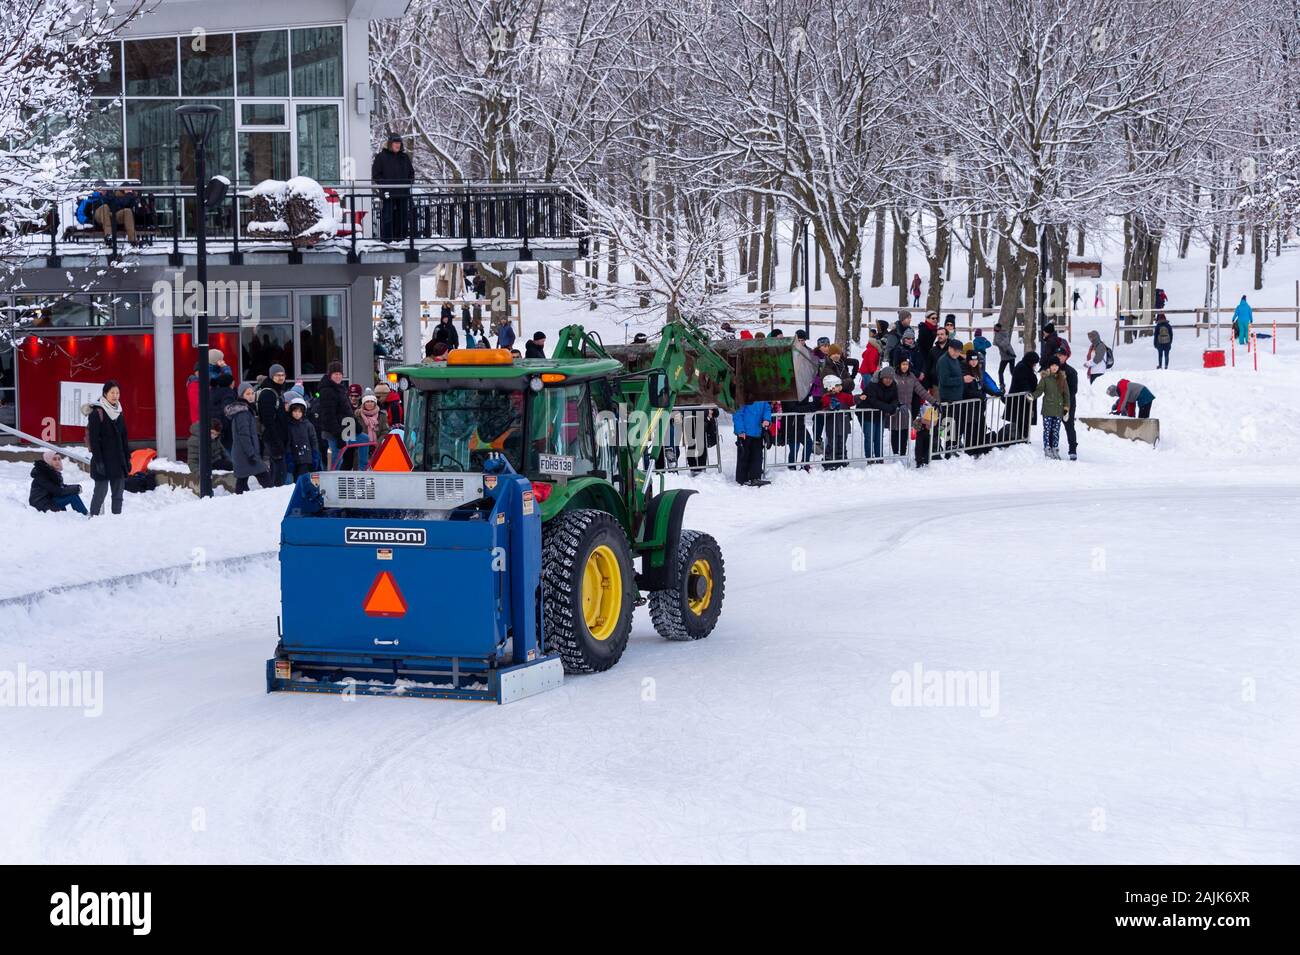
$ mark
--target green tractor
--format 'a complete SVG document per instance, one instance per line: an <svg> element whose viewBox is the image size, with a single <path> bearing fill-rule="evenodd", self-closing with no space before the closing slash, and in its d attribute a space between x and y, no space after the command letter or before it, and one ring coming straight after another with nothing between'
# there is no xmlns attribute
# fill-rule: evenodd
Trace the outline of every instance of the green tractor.
<svg viewBox="0 0 1300 955"><path fill-rule="evenodd" d="M406 404L406 443L414 472L480 474L491 457L504 456L513 470L529 479L542 516L542 618L546 652L559 655L568 673L603 671L616 664L627 646L634 606L647 601L655 630L667 640L697 640L708 636L717 623L725 594L725 561L716 540L707 533L683 528L684 509L692 489L655 490L654 467L674 404L682 398L731 410L751 401L794 400L806 395L816 367L810 352L792 339L710 342L690 325L672 321L656 343L605 347L597 335L576 324L561 330L551 359L516 359L500 348L452 350L446 360L393 369Z"/></svg>

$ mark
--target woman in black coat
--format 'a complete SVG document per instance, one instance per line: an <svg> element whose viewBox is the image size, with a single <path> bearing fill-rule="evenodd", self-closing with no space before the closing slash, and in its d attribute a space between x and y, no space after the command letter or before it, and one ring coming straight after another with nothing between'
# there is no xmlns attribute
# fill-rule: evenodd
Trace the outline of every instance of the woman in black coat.
<svg viewBox="0 0 1300 955"><path fill-rule="evenodd" d="M128 434L122 405L120 400L121 390L116 381L109 381L103 387L101 398L81 409L87 414L87 444L92 456L90 471L94 483L90 513L94 517L101 512L104 500L111 489L111 509L113 514L121 514L125 478L130 472Z"/></svg>
<svg viewBox="0 0 1300 955"><path fill-rule="evenodd" d="M1018 440L1026 439L1030 424L1037 422L1037 403L1026 396L1035 392L1038 383L1037 368L1039 357L1035 351L1027 351L1014 367L1007 395L1006 413L1014 434Z"/></svg>

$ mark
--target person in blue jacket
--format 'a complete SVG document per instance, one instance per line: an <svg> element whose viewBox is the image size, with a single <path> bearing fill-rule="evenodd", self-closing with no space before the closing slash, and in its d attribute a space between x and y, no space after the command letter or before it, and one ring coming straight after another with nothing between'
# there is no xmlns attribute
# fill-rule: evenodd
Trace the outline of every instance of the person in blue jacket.
<svg viewBox="0 0 1300 955"><path fill-rule="evenodd" d="M507 317L498 327L497 332L497 348L509 349L513 347L516 340L516 334L513 325Z"/></svg>
<svg viewBox="0 0 1300 955"><path fill-rule="evenodd" d="M760 401L742 405L733 414L733 428L736 436L737 448L736 481L742 485L758 485L762 480L764 438L770 427L772 416L770 402Z"/></svg>
<svg viewBox="0 0 1300 955"><path fill-rule="evenodd" d="M1253 320L1253 311L1247 300L1247 295L1243 295L1234 312L1233 324L1237 335L1237 343L1241 345L1247 344L1250 326Z"/></svg>

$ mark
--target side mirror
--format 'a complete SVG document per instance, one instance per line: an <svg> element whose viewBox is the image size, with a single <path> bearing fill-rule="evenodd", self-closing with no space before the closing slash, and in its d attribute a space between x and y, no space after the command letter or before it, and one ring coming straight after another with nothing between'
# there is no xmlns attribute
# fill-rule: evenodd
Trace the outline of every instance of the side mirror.
<svg viewBox="0 0 1300 955"><path fill-rule="evenodd" d="M650 406L657 408L670 408L673 402L672 395L669 389L666 372L659 370L655 370L648 373L647 378L647 395Z"/></svg>

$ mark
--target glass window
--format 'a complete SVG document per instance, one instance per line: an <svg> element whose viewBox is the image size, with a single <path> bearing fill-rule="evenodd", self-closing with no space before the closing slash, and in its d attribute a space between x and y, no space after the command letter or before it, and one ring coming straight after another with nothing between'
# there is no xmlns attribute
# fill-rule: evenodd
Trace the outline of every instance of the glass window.
<svg viewBox="0 0 1300 955"><path fill-rule="evenodd" d="M126 40L124 46L126 92L127 96L178 96L177 37L158 39Z"/></svg>
<svg viewBox="0 0 1300 955"><path fill-rule="evenodd" d="M527 473L538 474L538 454L549 454L573 459L573 476L589 474L595 467L594 422L586 384L561 387L549 387L533 397L529 408L528 425L529 439Z"/></svg>
<svg viewBox="0 0 1300 955"><path fill-rule="evenodd" d="M481 471L487 458L501 452L516 468L521 457L524 396L522 391L452 388L423 394L423 403L427 408L422 445L413 457L425 470L444 471Z"/></svg>
<svg viewBox="0 0 1300 955"><path fill-rule="evenodd" d="M296 106L297 120L297 145L298 175L309 177L323 183L337 182L339 178L340 133L339 126L339 107L335 104L300 104Z"/></svg>
<svg viewBox="0 0 1300 955"><path fill-rule="evenodd" d="M291 320L288 294L270 293L260 294L258 300L259 314L258 318L260 322L286 323Z"/></svg>
<svg viewBox="0 0 1300 955"><path fill-rule="evenodd" d="M127 175L144 183L171 183L176 181L176 170L179 158L178 145L181 134L181 126L175 109L178 104L173 100L127 100L126 116Z"/></svg>
<svg viewBox="0 0 1300 955"><path fill-rule="evenodd" d="M221 106L222 112L213 125L205 145L206 161L206 172L208 176L223 175L233 181L235 177L234 164L235 129L233 100L212 100L194 99L186 102ZM193 183L196 173L191 142L180 125L180 182L187 184ZM172 103L173 109L180 104Z"/></svg>
<svg viewBox="0 0 1300 955"><path fill-rule="evenodd" d="M88 165L84 175L92 179L118 180L124 177L123 150L123 107L113 100L92 101L85 130L85 146L88 151L87 159Z"/></svg>
<svg viewBox="0 0 1300 955"><path fill-rule="evenodd" d="M271 179L286 180L290 178L290 135L288 131L239 132L240 181L255 184Z"/></svg>
<svg viewBox="0 0 1300 955"><path fill-rule="evenodd" d="M231 34L205 34L180 38L182 92L183 96L234 96L234 73L233 38Z"/></svg>
<svg viewBox="0 0 1300 955"><path fill-rule="evenodd" d="M115 42L108 45L109 58L103 69L92 79L92 95L114 97L122 95L122 74L121 45Z"/></svg>
<svg viewBox="0 0 1300 955"><path fill-rule="evenodd" d="M237 59L238 96L289 96L288 40L286 31L263 31L237 34Z"/></svg>
<svg viewBox="0 0 1300 955"><path fill-rule="evenodd" d="M336 26L292 30L293 97L342 97L343 91L342 27Z"/></svg>
<svg viewBox="0 0 1300 955"><path fill-rule="evenodd" d="M20 296L17 301L32 308L28 313L31 326L38 328L76 328L101 327L109 324L112 312L104 305L95 307L90 296L83 295L51 300L35 296Z"/></svg>
<svg viewBox="0 0 1300 955"><path fill-rule="evenodd" d="M330 363L343 358L342 340L344 335L343 306L343 296L339 293L301 294L297 298L299 350L301 365L298 373L304 376L323 375Z"/></svg>
<svg viewBox="0 0 1300 955"><path fill-rule="evenodd" d="M272 364L280 364L288 370L293 370L293 326L288 324L266 324L260 323L241 326L240 332L241 354L241 374L248 380L253 380L259 375L267 374Z"/></svg>
<svg viewBox="0 0 1300 955"><path fill-rule="evenodd" d="M142 308L140 295L132 293L118 293L111 295L96 296L103 305L111 309L112 325L122 327L138 327L151 325L153 316L149 307ZM151 306L153 298L149 297L145 304Z"/></svg>
<svg viewBox="0 0 1300 955"><path fill-rule="evenodd" d="M276 126L283 127L287 125L285 103L241 103L240 123L244 126Z"/></svg>

